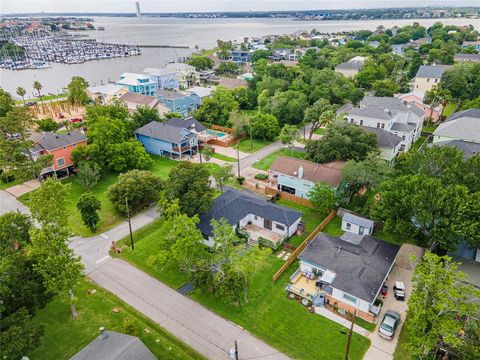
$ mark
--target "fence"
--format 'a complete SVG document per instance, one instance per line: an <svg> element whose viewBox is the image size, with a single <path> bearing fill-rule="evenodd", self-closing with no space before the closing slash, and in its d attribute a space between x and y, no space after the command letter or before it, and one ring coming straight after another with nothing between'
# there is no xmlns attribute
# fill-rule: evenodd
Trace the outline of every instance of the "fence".
<svg viewBox="0 0 480 360"><path fill-rule="evenodd" d="M274 283L278 279L291 264L295 261L298 256L312 240L316 237L318 233L322 231L327 225L336 215L336 210L332 210L322 222L316 227L298 247L293 251L291 255L288 259L285 264L283 264L281 268L273 275L272 280Z"/></svg>
<svg viewBox="0 0 480 360"><path fill-rule="evenodd" d="M279 194L280 199L289 201L306 207L313 208L313 204L310 200L296 196L295 195L280 191L274 188L268 187L269 186L265 187L265 195L272 196Z"/></svg>
<svg viewBox="0 0 480 360"><path fill-rule="evenodd" d="M234 131L233 130L232 128L224 127L217 125L211 125L210 127L211 129L219 131L230 134Z"/></svg>

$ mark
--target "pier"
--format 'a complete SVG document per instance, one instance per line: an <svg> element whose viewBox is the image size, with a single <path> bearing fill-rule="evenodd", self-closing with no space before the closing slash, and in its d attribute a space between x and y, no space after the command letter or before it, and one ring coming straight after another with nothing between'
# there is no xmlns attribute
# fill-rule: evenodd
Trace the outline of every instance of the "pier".
<svg viewBox="0 0 480 360"><path fill-rule="evenodd" d="M171 45L131 45L140 48L168 48L185 49L190 49L190 47L189 46Z"/></svg>

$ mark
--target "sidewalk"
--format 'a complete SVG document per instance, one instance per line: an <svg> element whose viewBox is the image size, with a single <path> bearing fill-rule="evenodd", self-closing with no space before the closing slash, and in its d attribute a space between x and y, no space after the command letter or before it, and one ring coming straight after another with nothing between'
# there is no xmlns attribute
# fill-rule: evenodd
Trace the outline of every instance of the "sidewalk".
<svg viewBox="0 0 480 360"><path fill-rule="evenodd" d="M34 179L25 182L21 184L15 185L11 187L5 189L5 192L6 191L12 195L17 198L25 194L37 189L41 186L39 181L38 179Z"/></svg>

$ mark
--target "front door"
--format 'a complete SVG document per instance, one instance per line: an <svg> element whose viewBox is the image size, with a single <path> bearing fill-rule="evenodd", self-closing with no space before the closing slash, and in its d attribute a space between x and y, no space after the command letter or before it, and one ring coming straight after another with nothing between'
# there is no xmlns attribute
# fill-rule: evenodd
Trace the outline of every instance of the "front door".
<svg viewBox="0 0 480 360"><path fill-rule="evenodd" d="M268 219L264 219L264 228L271 230L272 230L272 221Z"/></svg>

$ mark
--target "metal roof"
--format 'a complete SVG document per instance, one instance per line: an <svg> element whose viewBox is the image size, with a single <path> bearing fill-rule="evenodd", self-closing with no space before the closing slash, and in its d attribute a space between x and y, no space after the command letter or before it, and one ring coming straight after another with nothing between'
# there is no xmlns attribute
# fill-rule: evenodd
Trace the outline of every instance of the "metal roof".
<svg viewBox="0 0 480 360"><path fill-rule="evenodd" d="M374 133L375 134L377 139L377 143L379 147L389 148L393 148L397 146L402 140L400 137L385 130L379 128L375 128L362 126L362 129L368 132Z"/></svg>
<svg viewBox="0 0 480 360"><path fill-rule="evenodd" d="M151 121L151 122L138 129L133 132L136 134L141 135L168 142L178 144L185 138L192 134L188 129L170 124L156 121ZM188 134L184 134L184 130L188 132Z"/></svg>
<svg viewBox="0 0 480 360"><path fill-rule="evenodd" d="M429 78L436 78L440 79L445 71L449 68L451 67L447 65L421 65L418 70L416 76L416 77Z"/></svg>
<svg viewBox="0 0 480 360"><path fill-rule="evenodd" d="M185 128L192 131L196 131L198 133L207 130L207 128L201 123L196 119L193 117L187 117L189 118L182 119L176 118L172 118L167 121L167 124L178 127Z"/></svg>
<svg viewBox="0 0 480 360"><path fill-rule="evenodd" d="M31 135L31 140L38 144L43 148L47 150L51 150L67 146L81 142L87 141L86 137L80 130L74 130L70 132L65 134L58 134L50 132L40 133L35 133Z"/></svg>
<svg viewBox="0 0 480 360"><path fill-rule="evenodd" d="M447 121L439 125L437 129L434 132L434 136L448 137L449 138L474 142L480 142L480 109L470 109L463 111L454 113Z"/></svg>

